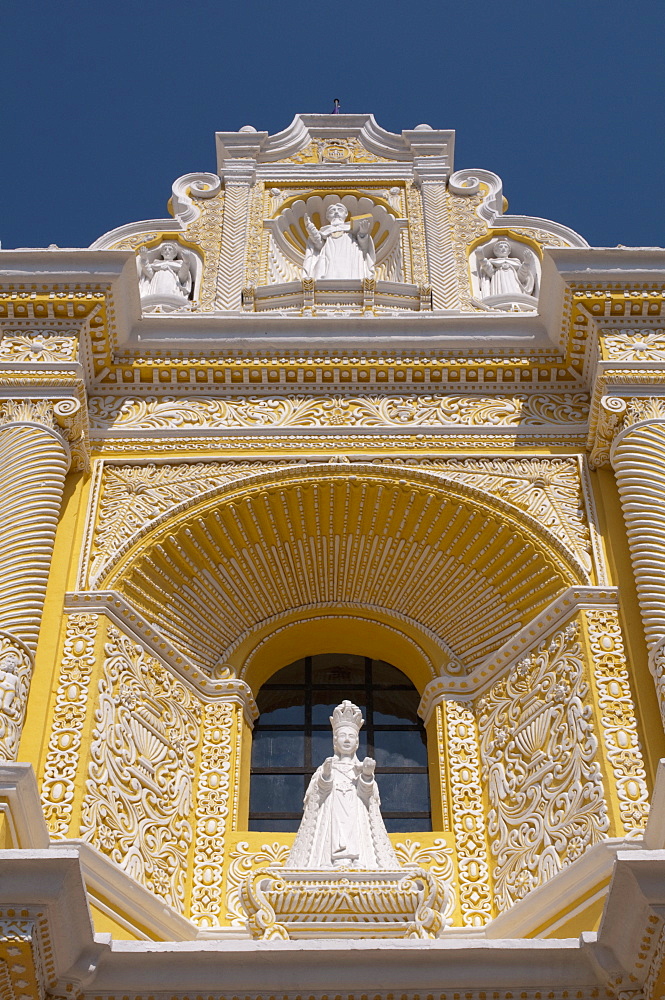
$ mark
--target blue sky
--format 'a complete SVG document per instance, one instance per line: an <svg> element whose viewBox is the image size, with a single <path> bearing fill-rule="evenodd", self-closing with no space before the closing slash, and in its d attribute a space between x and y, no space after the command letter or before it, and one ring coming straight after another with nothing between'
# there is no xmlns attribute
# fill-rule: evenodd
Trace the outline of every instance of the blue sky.
<svg viewBox="0 0 665 1000"><path fill-rule="evenodd" d="M552 218L579 231L593 245L665 245L665 5L663 1L569 0L386 0L380 3L363 0L244 0L59 0L4 0L1 121L4 140L0 166L0 236L3 246L88 246L100 233L135 219L163 217L173 179L192 170L215 170L214 132L250 124L273 133L284 128L298 111L327 112L337 96L346 112L373 112L380 125L397 132L423 122L457 131L455 167L485 167L501 175L512 212Z"/></svg>

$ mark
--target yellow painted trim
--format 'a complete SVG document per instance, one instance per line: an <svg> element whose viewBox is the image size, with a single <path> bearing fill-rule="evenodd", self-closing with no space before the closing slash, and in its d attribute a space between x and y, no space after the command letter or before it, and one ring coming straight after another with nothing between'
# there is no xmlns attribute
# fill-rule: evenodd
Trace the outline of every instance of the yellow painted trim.
<svg viewBox="0 0 665 1000"><path fill-rule="evenodd" d="M32 764L37 774L41 775L49 739L59 672L59 662L66 623L62 610L65 593L75 585L77 567L82 536L81 526L85 518L89 481L85 475L71 473L65 479L60 518L55 540L35 658L35 665L28 698L26 717L21 738L18 759Z"/></svg>
<svg viewBox="0 0 665 1000"><path fill-rule="evenodd" d="M601 537L606 554L612 585L619 587L620 604L619 613L625 642L640 742L645 762L648 784L652 788L659 760L665 756L665 736L654 681L648 665L648 655L621 505L613 472L604 468L591 473L590 478L596 504Z"/></svg>

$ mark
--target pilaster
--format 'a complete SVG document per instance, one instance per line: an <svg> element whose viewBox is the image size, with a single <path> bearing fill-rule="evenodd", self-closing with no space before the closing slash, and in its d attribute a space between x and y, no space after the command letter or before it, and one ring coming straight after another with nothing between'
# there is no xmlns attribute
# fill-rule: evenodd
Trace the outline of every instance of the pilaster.
<svg viewBox="0 0 665 1000"><path fill-rule="evenodd" d="M242 295L247 257L248 233L252 186L255 182L256 170L256 162L251 159L225 161L222 174L225 193L222 234L217 286L216 305L217 309L240 311L242 304Z"/></svg>
<svg viewBox="0 0 665 1000"><path fill-rule="evenodd" d="M436 310L460 308L459 290L455 272L455 261L451 233L451 227L446 197L446 184L447 172L445 164L439 157L423 157L414 159L414 178L421 188L429 275L432 288L432 308Z"/></svg>

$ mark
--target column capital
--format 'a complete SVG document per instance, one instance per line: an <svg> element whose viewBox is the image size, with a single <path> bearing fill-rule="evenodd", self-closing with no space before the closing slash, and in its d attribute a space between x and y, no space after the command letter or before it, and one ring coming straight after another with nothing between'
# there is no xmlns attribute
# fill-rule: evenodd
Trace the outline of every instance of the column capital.
<svg viewBox="0 0 665 1000"><path fill-rule="evenodd" d="M414 157L414 182L418 185L436 183L440 184L445 188L450 171L448 158L444 156L425 155Z"/></svg>
<svg viewBox="0 0 665 1000"><path fill-rule="evenodd" d="M256 177L256 160L250 158L244 159L233 159L225 161L220 175L225 187L234 186L250 187L255 183Z"/></svg>
<svg viewBox="0 0 665 1000"><path fill-rule="evenodd" d="M622 386L611 386L609 391L604 394L597 393L596 398L592 400L587 448L591 467L598 468L610 464L612 449L620 434L634 425L665 421L665 387L655 386L651 389L648 385Z"/></svg>
<svg viewBox="0 0 665 1000"><path fill-rule="evenodd" d="M76 471L89 471L89 455L87 408L78 396L50 397L19 397L0 398L0 427L11 425L39 425L50 433L60 443L70 456L72 468Z"/></svg>

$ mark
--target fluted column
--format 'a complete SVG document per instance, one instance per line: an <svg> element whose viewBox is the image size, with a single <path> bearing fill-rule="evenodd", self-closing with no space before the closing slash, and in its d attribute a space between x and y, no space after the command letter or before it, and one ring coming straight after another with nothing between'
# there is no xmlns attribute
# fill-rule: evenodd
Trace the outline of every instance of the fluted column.
<svg viewBox="0 0 665 1000"><path fill-rule="evenodd" d="M649 656L650 666L654 676L665 726L665 407L660 400L639 400L628 407L623 430L618 434L610 452L621 500Z"/></svg>
<svg viewBox="0 0 665 1000"><path fill-rule="evenodd" d="M69 400L52 403L46 400L6 400L0 418L0 759L15 759L24 718L56 530L62 499L65 478L70 462L70 448L55 419L75 411L77 404Z"/></svg>

